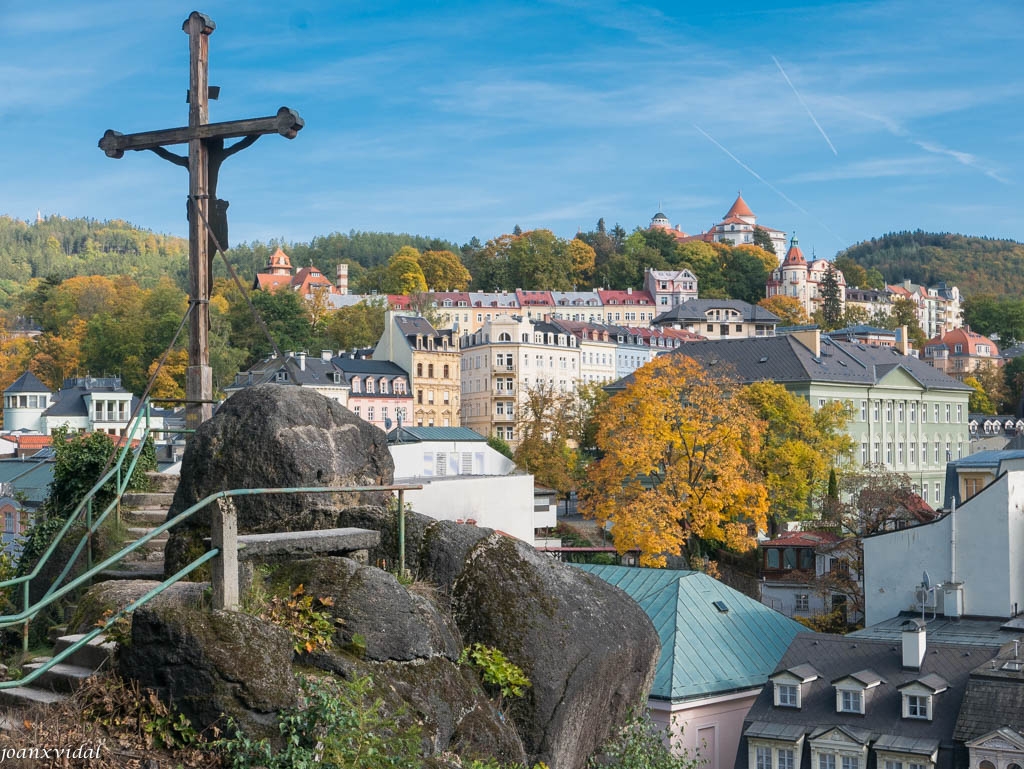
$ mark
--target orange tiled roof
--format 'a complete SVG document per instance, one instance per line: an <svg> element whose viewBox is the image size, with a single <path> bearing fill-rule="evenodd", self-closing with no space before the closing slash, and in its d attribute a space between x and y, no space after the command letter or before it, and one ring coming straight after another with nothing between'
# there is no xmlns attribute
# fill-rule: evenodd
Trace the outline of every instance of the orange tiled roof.
<svg viewBox="0 0 1024 769"><path fill-rule="evenodd" d="M738 194L737 198L725 216L725 220L733 216L740 217L744 216L753 217L755 216L749 207L743 199L741 194Z"/></svg>

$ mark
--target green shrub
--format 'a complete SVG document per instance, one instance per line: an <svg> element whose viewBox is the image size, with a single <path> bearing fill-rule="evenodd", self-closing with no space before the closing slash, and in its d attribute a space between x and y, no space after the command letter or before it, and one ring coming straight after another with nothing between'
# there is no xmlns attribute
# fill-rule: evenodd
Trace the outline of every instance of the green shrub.
<svg viewBox="0 0 1024 769"><path fill-rule="evenodd" d="M463 649L459 659L459 664L468 664L479 671L484 683L497 688L501 698L509 696L520 697L525 693L525 689L531 686L531 682L522 669L510 661L499 649L479 643L473 643Z"/></svg>
<svg viewBox="0 0 1024 769"><path fill-rule="evenodd" d="M329 677L306 676L301 679L304 703L302 707L283 711L278 719L283 746L275 751L267 740L251 740L239 732L233 737L219 740L215 745L222 753L226 765L236 769L308 769L328 767L349 767L363 769L415 769L424 765L420 752L420 731L418 727L403 727L399 720L403 714L387 715L382 698L372 696L373 683L369 676L341 682ZM230 721L230 728L237 731L237 725Z"/></svg>
<svg viewBox="0 0 1024 769"><path fill-rule="evenodd" d="M589 769L697 769L707 761L698 757L692 757L676 743L675 748L681 755L673 755L665 745L671 741L671 735L664 729L655 726L645 712L633 714L621 730L606 743L598 754L590 758L587 765Z"/></svg>

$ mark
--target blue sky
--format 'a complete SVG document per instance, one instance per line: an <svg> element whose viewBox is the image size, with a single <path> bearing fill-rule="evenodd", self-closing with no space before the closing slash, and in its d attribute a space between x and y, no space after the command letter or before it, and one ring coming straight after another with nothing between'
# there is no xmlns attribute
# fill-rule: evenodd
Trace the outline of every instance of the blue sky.
<svg viewBox="0 0 1024 769"><path fill-rule="evenodd" d="M738 188L763 223L798 235L805 252L829 256L849 244L893 230L920 229L1024 239L1022 164L1024 153L1023 5L993 1L976 8L964 2L730 3L520 2L236 2L213 0L199 7L160 0L56 0L33 4L0 0L0 213L31 220L37 213L122 219L161 232L184 235L185 171L146 152L109 160L95 144L108 127L127 133L186 124L187 38L179 26L192 9L204 11L218 24L210 42L210 83L222 86L221 100L211 103L211 121L270 115L284 104L301 113L307 126L293 142L271 135L224 163L218 193L228 200L232 242L282 238L292 241L350 229L419 233L464 242L474 235L485 240L514 228L547 227L566 238L603 216L609 225L645 226L659 207L688 233L706 229L726 212Z"/></svg>

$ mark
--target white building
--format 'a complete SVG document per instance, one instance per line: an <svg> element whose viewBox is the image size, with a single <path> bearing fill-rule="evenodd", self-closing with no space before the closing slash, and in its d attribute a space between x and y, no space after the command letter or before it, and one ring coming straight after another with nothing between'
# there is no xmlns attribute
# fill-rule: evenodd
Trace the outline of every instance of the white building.
<svg viewBox="0 0 1024 769"><path fill-rule="evenodd" d="M519 471L514 462L487 445L484 437L465 427L403 427L389 433L389 450L395 465L395 483L423 484L423 489L405 492L405 498L413 510L433 518L492 528L534 545L536 529L556 526L556 513L553 505L535 503L534 476Z"/></svg>
<svg viewBox="0 0 1024 769"><path fill-rule="evenodd" d="M1002 463L998 477L949 513L931 522L905 529L868 536L863 539L866 624L872 625L905 610L933 612L955 618L966 615L1005 618L1016 616L1024 609L1024 459L1014 458Z"/></svg>

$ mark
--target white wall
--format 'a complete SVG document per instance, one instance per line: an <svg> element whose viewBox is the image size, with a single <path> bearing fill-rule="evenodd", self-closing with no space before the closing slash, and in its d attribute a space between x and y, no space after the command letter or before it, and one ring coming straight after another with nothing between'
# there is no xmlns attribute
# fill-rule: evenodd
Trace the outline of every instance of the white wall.
<svg viewBox="0 0 1024 769"><path fill-rule="evenodd" d="M868 625L890 618L900 611L915 607L915 587L921 583L923 572L927 571L933 585L953 580L963 583L964 615L1010 617L1016 604L1024 610L1024 509L1024 471L1011 471L950 514L933 523L866 538L864 542L866 621ZM954 525L956 564L955 574L952 569ZM940 593L937 604L941 613L943 601Z"/></svg>
<svg viewBox="0 0 1024 769"><path fill-rule="evenodd" d="M422 441L406 443L389 443L389 450L395 465L394 478L405 478L438 477L436 463L437 453L445 453L447 461L445 475L506 476L516 470L514 462L482 441ZM472 457L471 469L469 473L463 473L463 455L469 453Z"/></svg>
<svg viewBox="0 0 1024 769"><path fill-rule="evenodd" d="M532 475L508 475L503 477L484 476L480 477L461 476L429 479L419 478L415 480L423 484L424 489L405 492L405 498L414 511L441 520L474 519L477 525L499 530L534 545L534 480Z"/></svg>

